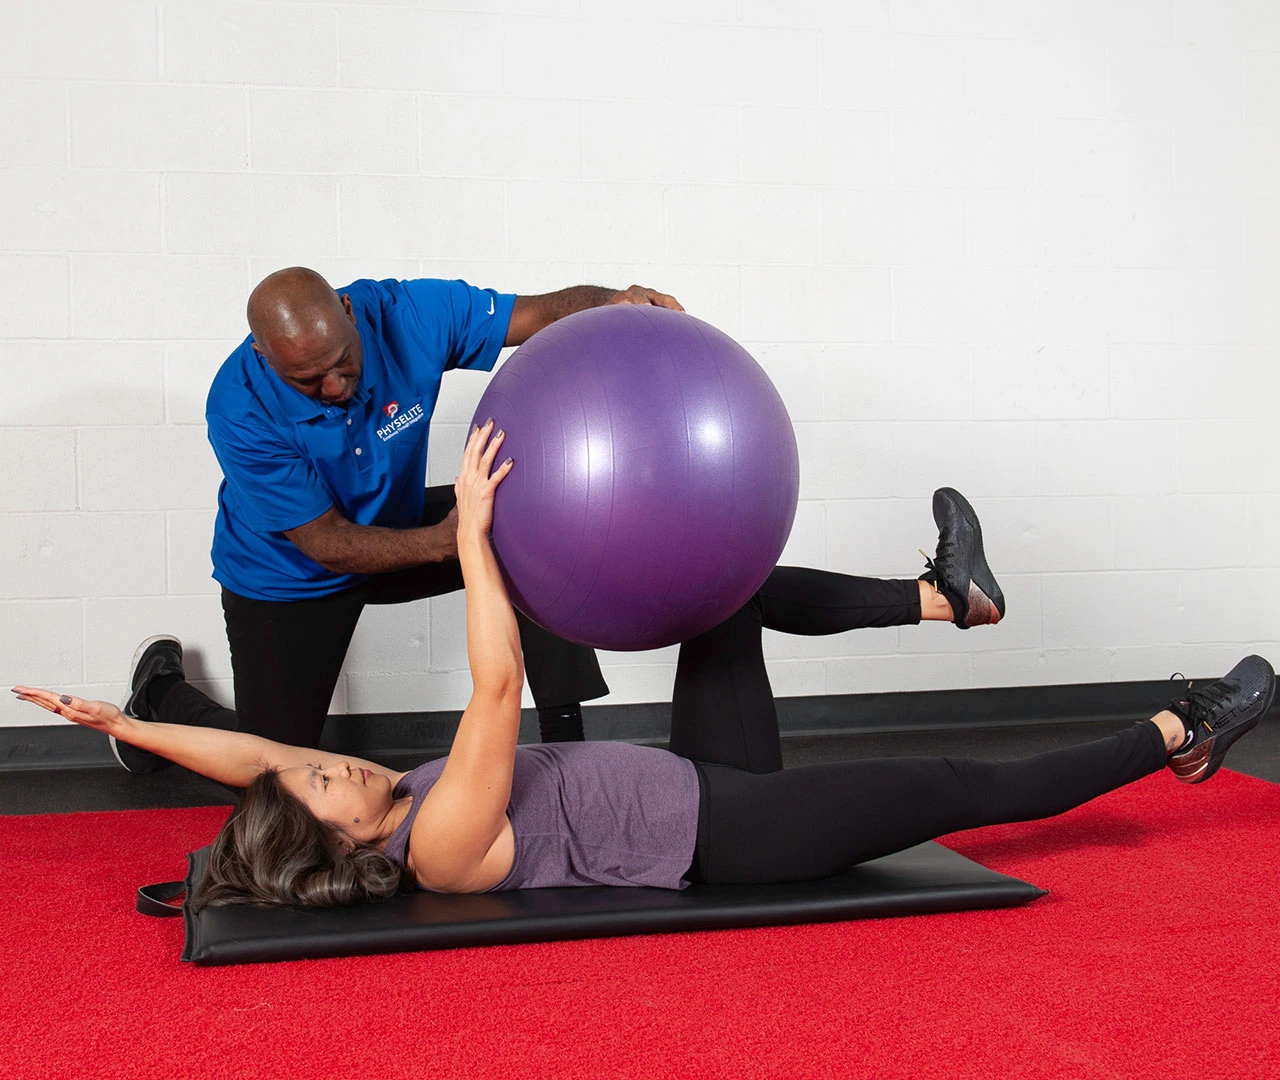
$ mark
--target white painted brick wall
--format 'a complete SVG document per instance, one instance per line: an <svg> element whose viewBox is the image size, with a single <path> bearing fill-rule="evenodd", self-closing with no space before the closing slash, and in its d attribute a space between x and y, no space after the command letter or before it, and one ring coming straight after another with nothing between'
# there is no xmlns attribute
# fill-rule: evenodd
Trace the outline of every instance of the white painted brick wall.
<svg viewBox="0 0 1280 1080"><path fill-rule="evenodd" d="M206 507L195 510L173 510L166 514L167 570L167 589L170 594L181 595L218 594L219 586L212 578L211 541L216 511Z"/></svg>
<svg viewBox="0 0 1280 1080"><path fill-rule="evenodd" d="M87 511L195 509L209 505L209 491L215 491L221 475L204 431L195 425L128 428L86 428L79 432L78 449L80 460L81 508Z"/></svg>
<svg viewBox="0 0 1280 1080"><path fill-rule="evenodd" d="M434 175L507 178L580 178L583 173L583 102L574 100L547 100L489 96L475 97L424 95L416 98L420 114L420 142L424 172ZM403 130L392 138L406 139Z"/></svg>
<svg viewBox="0 0 1280 1080"><path fill-rule="evenodd" d="M160 247L160 197L155 174L123 172L95 172L58 169L7 170L0 175L0 201L8 208L0 235L0 247L6 250L41 251L158 251Z"/></svg>
<svg viewBox="0 0 1280 1080"><path fill-rule="evenodd" d="M205 404L210 385L228 350L226 340L173 341L163 347L162 418L173 424L196 424L203 432L205 425ZM137 346L119 346L123 348L137 348Z"/></svg>
<svg viewBox="0 0 1280 1080"><path fill-rule="evenodd" d="M415 133L419 112L419 98L413 93L380 91L263 89L249 92L250 156L254 170L277 172L311 172L330 176L336 172L415 173L419 166L419 145Z"/></svg>
<svg viewBox="0 0 1280 1080"><path fill-rule="evenodd" d="M729 262L740 265L744 262L788 262L813 266L822 245L822 209L817 191L750 184L678 184L667 189L667 245L672 258L695 258L700 261Z"/></svg>
<svg viewBox="0 0 1280 1080"><path fill-rule="evenodd" d="M503 250L503 186L492 180L467 181L429 177L384 177L355 175L339 179L340 218L343 255L367 252L390 258L499 258ZM365 276L382 277L382 272L376 270Z"/></svg>
<svg viewBox="0 0 1280 1080"><path fill-rule="evenodd" d="M28 82L12 79L0 86L0 159L7 167L30 166L61 166L67 164L67 90L57 82Z"/></svg>
<svg viewBox="0 0 1280 1080"><path fill-rule="evenodd" d="M517 259L532 260L541 252L552 260L606 260L624 252L636 260L662 260L665 256L664 199L662 186L654 184L572 182L555 180L513 181L506 183L507 248ZM497 221L498 199L486 199L472 209L480 220ZM440 253L461 257L459 249Z"/></svg>
<svg viewBox="0 0 1280 1080"><path fill-rule="evenodd" d="M649 98L655 93L657 73L663 72L665 30L660 22L636 20L623 27L603 12L588 19L509 16L503 19L502 39L485 42L482 72L489 88L527 99L590 99ZM499 48L501 52L501 74L497 75Z"/></svg>
<svg viewBox="0 0 1280 1080"><path fill-rule="evenodd" d="M114 0L110 5L74 0L20 0L5 6L5 33L0 39L0 70L6 77L60 80L152 81L156 78L159 46L156 31L157 6L153 0Z"/></svg>
<svg viewBox="0 0 1280 1080"><path fill-rule="evenodd" d="M13 674L13 681L21 681L27 684L84 686L83 655L82 600L53 601L6 601L0 604L0 647Z"/></svg>
<svg viewBox="0 0 1280 1080"><path fill-rule="evenodd" d="M730 182L737 180L740 143L737 130L738 110L726 105L693 105L682 108L658 125L653 122L653 104L634 102L585 102L582 115L582 176L591 181L685 181ZM571 137L566 145L574 146Z"/></svg>
<svg viewBox="0 0 1280 1080"><path fill-rule="evenodd" d="M1108 416L1108 374L1111 369L1107 348L1101 345L1027 344L1011 345L975 346L969 350L971 413L976 420L1021 419L1055 419L1069 420L1100 419ZM1113 415L1131 415L1121 411Z"/></svg>
<svg viewBox="0 0 1280 1080"><path fill-rule="evenodd" d="M744 293L741 267L737 265L654 262L598 262L588 261L583 264L583 277L592 283L645 283L661 281L660 289L677 297L687 308L740 341L744 339L743 321Z"/></svg>
<svg viewBox="0 0 1280 1080"><path fill-rule="evenodd" d="M333 177L268 173L170 173L166 178L166 244L170 252L200 254L272 254L284 257L301 250L311 256L334 255L339 252L337 184Z"/></svg>
<svg viewBox="0 0 1280 1080"><path fill-rule="evenodd" d="M326 4L267 3L217 0L205 3L163 3L160 7L165 80L183 83L211 83L237 85L330 86L337 84L338 60L338 10Z"/></svg>
<svg viewBox="0 0 1280 1080"><path fill-rule="evenodd" d="M76 337L84 339L148 339L221 338L230 342L243 336L243 313L248 277L243 260L219 255L92 255L74 256L72 268Z"/></svg>
<svg viewBox="0 0 1280 1080"><path fill-rule="evenodd" d="M68 91L70 100L72 163L78 167L93 169L215 170L236 172L249 166L245 96L243 89L180 85L169 82L155 85L95 82L70 84Z"/></svg>
<svg viewBox="0 0 1280 1080"><path fill-rule="evenodd" d="M0 294L8 298L0 313L0 333L7 343L15 339L35 339L64 338L70 334L70 260L65 256L30 254L0 255Z"/></svg>
<svg viewBox="0 0 1280 1080"><path fill-rule="evenodd" d="M55 510L71 511L77 509L76 440L74 431L46 428L8 427L0 430L0 457L5 463L6 482L0 494L0 512L21 512Z"/></svg>
<svg viewBox="0 0 1280 1080"><path fill-rule="evenodd" d="M80 426L158 424L164 421L163 346L157 343L82 341L18 341L0 341L0 384L21 388L21 393L0 397L0 424L21 426L40 425L73 429ZM203 404L199 416L203 424Z"/></svg>
<svg viewBox="0 0 1280 1080"><path fill-rule="evenodd" d="M0 512L0 676L118 697L138 638L173 629L187 640L192 678L229 703L230 668L208 553L218 473L204 434L203 397L220 361L243 334L247 290L279 265L312 264L337 285L358 277L441 276L528 294L579 282L655 285L743 342L771 373L792 414L801 451L802 499L784 559L845 572L914 578L934 537L928 497L937 484L957 485L976 501L1011 610L996 631L924 626L811 639L768 634L764 648L780 695L1206 675L1254 648L1280 657L1280 445L1272 419L1280 378L1280 13L1273 0L796 0L661 0L640 10L596 0L364 2L266 0L17 0L0 39L0 453L8 463ZM340 713L462 707L468 689L460 596L367 613L332 703ZM485 376L447 377L434 424L429 481L449 484ZM602 655L616 702L669 696L676 652ZM44 715L1 703L0 725L41 723Z"/></svg>
<svg viewBox="0 0 1280 1080"><path fill-rule="evenodd" d="M478 94L494 90L501 73L503 19L493 14L450 11L418 11L373 5L340 9L341 86L417 90L451 94Z"/></svg>
<svg viewBox="0 0 1280 1080"><path fill-rule="evenodd" d="M93 515L66 512L45 514L9 513L0 516L0 594L7 599L40 599L157 596L165 593L165 544L163 515L158 513L108 513Z"/></svg>
<svg viewBox="0 0 1280 1080"><path fill-rule="evenodd" d="M740 122L742 137L742 179L749 182L795 185L799 187L816 185L883 186L889 181L889 125L884 113L772 107L742 108Z"/></svg>

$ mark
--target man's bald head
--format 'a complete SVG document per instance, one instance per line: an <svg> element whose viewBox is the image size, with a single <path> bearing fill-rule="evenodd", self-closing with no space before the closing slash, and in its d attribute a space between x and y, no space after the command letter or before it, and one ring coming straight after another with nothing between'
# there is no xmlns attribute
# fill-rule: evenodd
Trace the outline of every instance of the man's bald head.
<svg viewBox="0 0 1280 1080"><path fill-rule="evenodd" d="M346 316L339 296L320 274L305 267L291 267L271 273L257 285L250 295L247 306L248 323L255 340L265 351L281 341L293 342L326 335L340 328Z"/></svg>
<svg viewBox="0 0 1280 1080"><path fill-rule="evenodd" d="M348 296L339 296L321 275L306 267L291 267L271 273L254 288L248 300L247 316L255 347L281 378L303 393L331 404L348 400L358 381L363 358Z"/></svg>

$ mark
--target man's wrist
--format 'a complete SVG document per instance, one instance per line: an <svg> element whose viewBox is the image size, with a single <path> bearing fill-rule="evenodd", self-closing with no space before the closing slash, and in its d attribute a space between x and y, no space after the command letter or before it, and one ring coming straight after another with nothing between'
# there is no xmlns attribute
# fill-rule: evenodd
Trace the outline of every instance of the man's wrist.
<svg viewBox="0 0 1280 1080"><path fill-rule="evenodd" d="M443 562L457 558L457 545L456 534L450 521L446 520L437 524L423 528L424 549L423 553L425 562Z"/></svg>

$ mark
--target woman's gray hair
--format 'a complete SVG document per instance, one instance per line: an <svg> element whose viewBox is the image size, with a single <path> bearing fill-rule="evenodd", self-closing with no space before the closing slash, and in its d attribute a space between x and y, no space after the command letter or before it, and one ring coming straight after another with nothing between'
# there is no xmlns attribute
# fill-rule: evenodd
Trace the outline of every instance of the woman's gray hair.
<svg viewBox="0 0 1280 1080"><path fill-rule="evenodd" d="M212 845L206 871L188 902L194 912L211 905L247 904L257 906L295 905L333 907L385 899L395 894L402 886L403 871L384 852L369 844L357 844L349 851L350 842L336 826L320 820L284 785L275 769L262 772L249 786Z"/></svg>

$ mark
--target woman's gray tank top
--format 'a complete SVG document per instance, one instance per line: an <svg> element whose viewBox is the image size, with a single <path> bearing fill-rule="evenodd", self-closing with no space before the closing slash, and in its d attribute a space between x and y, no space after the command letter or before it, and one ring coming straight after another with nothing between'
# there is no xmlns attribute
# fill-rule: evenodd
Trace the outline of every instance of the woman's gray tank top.
<svg viewBox="0 0 1280 1080"><path fill-rule="evenodd" d="M613 742L589 742L535 745L517 748L508 814L516 843L511 873L490 891L530 888L590 885L639 886L679 889L688 885L681 878L692 862L697 828L699 784L693 762L663 750ZM394 789L393 797L413 796L413 806L386 843L386 854L404 868L411 828L424 799L441 774L447 758L426 763L405 775Z"/></svg>

